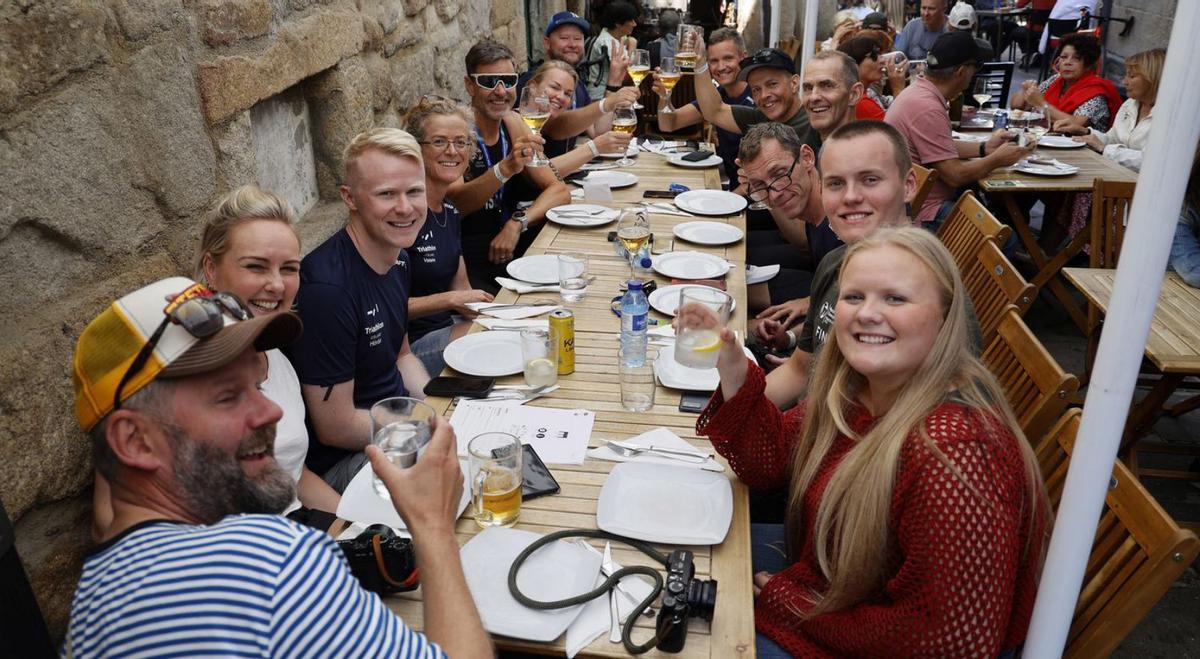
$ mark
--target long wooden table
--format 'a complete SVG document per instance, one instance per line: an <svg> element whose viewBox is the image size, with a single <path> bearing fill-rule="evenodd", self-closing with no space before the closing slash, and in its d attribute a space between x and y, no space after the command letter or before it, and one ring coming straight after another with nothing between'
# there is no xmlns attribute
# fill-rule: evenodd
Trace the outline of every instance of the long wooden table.
<svg viewBox="0 0 1200 659"><path fill-rule="evenodd" d="M1138 174L1087 148L1072 149L1039 149L1036 154L1040 158L1053 159L1078 167L1080 171L1069 176L1051 177L1027 174L1003 168L996 170L980 181L980 187L986 193L1002 198L1018 236L1038 270L1030 280L1037 290L1047 287L1059 300L1072 319L1081 330L1086 331L1087 323L1085 314L1078 307L1061 279L1061 268L1084 248L1090 237L1090 229L1085 227L1071 241L1052 257L1042 250L1026 216L1017 202L1015 195L1029 193L1084 193L1092 191L1096 179L1136 183Z"/></svg>
<svg viewBox="0 0 1200 659"><path fill-rule="evenodd" d="M618 378L619 319L611 312L610 301L629 274L628 262L618 258L606 235L616 223L586 229L565 227L546 222L526 255L572 251L589 253L589 271L596 276L584 301L567 306L575 312L576 372L559 378L560 389L527 405L569 409L584 408L597 413L589 447L601 446L603 439L624 439L664 426L708 452L712 444L695 434L696 415L678 412L680 392L658 386L654 408L642 413L628 412L621 407ZM753 657L755 653L747 488L727 469L734 496L734 511L730 530L721 545L694 547L697 577L718 580L715 616L711 624L693 617L683 653L672 655L651 650L645 657ZM542 533L574 528L596 528L597 497L610 470L618 463L588 458L582 465L550 465L562 488L560 494L524 502L517 528ZM614 192L612 207L619 208L641 201L644 189L666 189L673 182L694 189L720 189L718 168L686 169L672 166L659 154L641 153L630 170L641 178L636 186ZM693 249L719 255L733 264L726 278L728 292L738 301L729 327L744 331L746 302L744 241L725 247L702 247L675 240L674 250ZM651 227L659 246L671 238L674 224L695 219L723 220L745 230L744 214L723 218L691 218L651 213ZM420 590L387 599L389 606L409 624L421 628ZM550 645L496 637L499 647L543 654L563 654L562 638ZM583 656L612 657L629 656L621 644L611 644L605 634L582 651ZM614 560L624 565L651 565L664 571L643 554L623 545L613 544ZM467 514L456 526L461 543L467 541L480 529ZM644 642L653 635L654 619L642 617L634 634L634 642ZM428 399L447 418L453 405L449 399ZM523 297L505 289L495 298L500 302L517 302ZM501 383L521 383L521 375L502 378ZM546 293L532 293L525 298L546 298ZM671 282L656 274L660 286ZM670 322L652 309L651 316Z"/></svg>

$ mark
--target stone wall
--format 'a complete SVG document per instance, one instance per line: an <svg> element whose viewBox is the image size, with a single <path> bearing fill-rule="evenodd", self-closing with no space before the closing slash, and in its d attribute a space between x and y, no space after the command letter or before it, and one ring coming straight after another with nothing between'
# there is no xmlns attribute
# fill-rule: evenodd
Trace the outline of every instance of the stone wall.
<svg viewBox="0 0 1200 659"><path fill-rule="evenodd" d="M1133 29L1127 37L1118 36L1124 26L1119 23L1109 23L1106 27L1105 45L1106 49L1105 75L1118 81L1124 72L1124 59L1129 56L1152 48L1165 47L1171 34L1175 9L1178 0L1106 0L1110 8L1103 13L1122 19L1132 17L1136 19Z"/></svg>
<svg viewBox="0 0 1200 659"><path fill-rule="evenodd" d="M203 209L220 193L241 184L292 175L288 196L309 213L301 223L305 245L312 248L344 220L335 196L341 149L355 133L374 125L398 125L400 113L423 93L440 93L462 98L463 54L478 38L489 33L512 46L523 66L526 52L523 8L520 0L9 0L0 5L0 263L0 364L0 498L17 523L18 546L53 633L61 635L88 531L89 450L74 421L70 363L74 342L85 323L116 296L152 280L188 270ZM286 127L303 131L289 142Z"/></svg>

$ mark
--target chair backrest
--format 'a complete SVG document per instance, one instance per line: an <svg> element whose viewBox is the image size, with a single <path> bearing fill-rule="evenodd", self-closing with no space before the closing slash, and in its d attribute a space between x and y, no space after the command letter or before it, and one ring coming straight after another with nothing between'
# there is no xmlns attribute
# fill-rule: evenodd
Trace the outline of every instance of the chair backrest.
<svg viewBox="0 0 1200 659"><path fill-rule="evenodd" d="M919 211L923 206L924 202L937 180L939 175L936 170L914 163L913 162L912 167L916 177L917 188L913 199L911 203L911 207L914 211Z"/></svg>
<svg viewBox="0 0 1200 659"><path fill-rule="evenodd" d="M778 49L788 55L791 59L795 60L802 47L802 40L791 38L780 39L778 46Z"/></svg>
<svg viewBox="0 0 1200 659"><path fill-rule="evenodd" d="M1066 373L1023 321L1015 308L1010 308L1002 316L996 328L996 335L983 353L982 360L999 382L1028 440L1036 447L1046 431L1066 408L1079 385L1076 376Z"/></svg>
<svg viewBox="0 0 1200 659"><path fill-rule="evenodd" d="M1109 656L1200 553L1200 542L1194 533L1181 529L1145 489L1121 461L1117 459L1090 556L1064 653L1067 658ZM1081 411L1077 408L1067 411L1037 448L1037 456L1053 507L1057 510L1080 422Z"/></svg>
<svg viewBox="0 0 1200 659"><path fill-rule="evenodd" d="M965 271L975 259L981 243L991 240L1001 247L1007 242L1012 232L1011 228L999 222L991 212L969 191L962 195L951 209L942 225L938 228L937 235L950 252L961 271Z"/></svg>
<svg viewBox="0 0 1200 659"><path fill-rule="evenodd" d="M1115 268L1124 237L1128 212L1134 192L1135 184L1131 182L1106 181L1097 178L1093 185L1092 218L1089 266L1095 268Z"/></svg>
<svg viewBox="0 0 1200 659"><path fill-rule="evenodd" d="M983 345L987 346L996 335L996 330L1003 315L1010 306L1015 308L1022 317L1032 304L1036 290L1012 265L997 246L992 241L983 241L974 260L960 273L975 310L980 326Z"/></svg>
<svg viewBox="0 0 1200 659"><path fill-rule="evenodd" d="M969 89L974 90L976 82L981 79L987 80L987 89L991 96L988 103L995 103L997 108L1005 108L1008 104L1008 100L1015 69L1015 62L1009 61L1005 62L987 62L979 69L972 81L972 85Z"/></svg>

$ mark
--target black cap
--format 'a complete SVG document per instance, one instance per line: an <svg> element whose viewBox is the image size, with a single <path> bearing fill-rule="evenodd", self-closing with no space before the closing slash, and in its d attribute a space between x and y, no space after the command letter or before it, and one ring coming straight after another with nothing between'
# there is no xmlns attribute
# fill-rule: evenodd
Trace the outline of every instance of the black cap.
<svg viewBox="0 0 1200 659"><path fill-rule="evenodd" d="M979 43L971 33L964 31L950 31L939 36L927 55L927 64L929 69L940 69L956 67L964 64L973 63L980 67L991 58L991 47L984 44Z"/></svg>
<svg viewBox="0 0 1200 659"><path fill-rule="evenodd" d="M878 12L873 12L863 17L861 25L862 29L881 29L886 30L888 25L887 17L884 13Z"/></svg>
<svg viewBox="0 0 1200 659"><path fill-rule="evenodd" d="M737 80L746 81L750 72L758 68L767 67L781 69L792 75L796 73L794 60L782 51L772 48L765 48L748 57L741 60L740 65L740 70Z"/></svg>

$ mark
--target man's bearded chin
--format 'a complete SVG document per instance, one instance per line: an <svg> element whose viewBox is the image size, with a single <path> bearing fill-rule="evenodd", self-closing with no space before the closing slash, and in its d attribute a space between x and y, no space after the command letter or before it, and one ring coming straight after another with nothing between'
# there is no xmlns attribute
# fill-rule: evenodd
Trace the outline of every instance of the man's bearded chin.
<svg viewBox="0 0 1200 659"><path fill-rule="evenodd" d="M280 514L295 500L295 486L292 477L272 459L253 479L245 474L237 458L210 445L190 440L179 427L169 427L167 432L175 454L173 466L175 479L188 510L206 523L215 523L227 515L252 513L263 514ZM274 424L257 430L242 443L242 449L266 447L272 455L275 436Z"/></svg>

